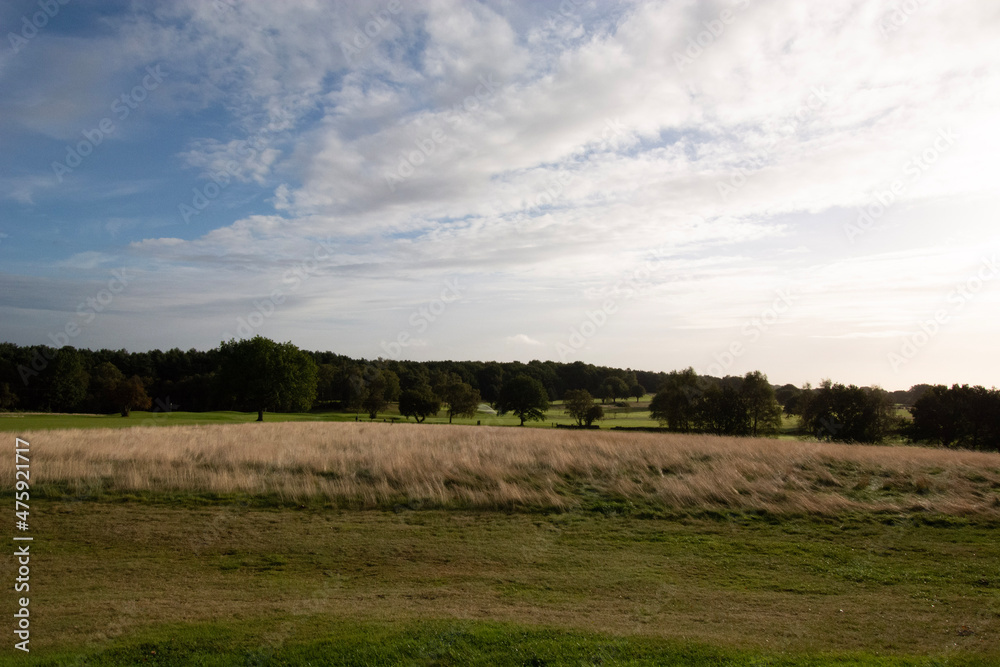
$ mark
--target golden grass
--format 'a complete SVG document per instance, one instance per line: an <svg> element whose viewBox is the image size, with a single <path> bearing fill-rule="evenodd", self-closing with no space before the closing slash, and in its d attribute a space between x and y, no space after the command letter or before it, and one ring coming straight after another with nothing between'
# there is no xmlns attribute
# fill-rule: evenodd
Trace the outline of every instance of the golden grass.
<svg viewBox="0 0 1000 667"><path fill-rule="evenodd" d="M277 423L265 424L45 431L22 435L32 444L32 487L54 486L74 494L119 493L196 493L270 495L289 501L320 499L356 507L390 507L394 505L496 509L543 508L567 509L612 501L681 510L720 508L832 514L852 510L926 511L946 514L1000 516L1000 454L907 447L882 447L706 436L483 427L356 423ZM5 488L13 486L13 465L0 471Z"/></svg>

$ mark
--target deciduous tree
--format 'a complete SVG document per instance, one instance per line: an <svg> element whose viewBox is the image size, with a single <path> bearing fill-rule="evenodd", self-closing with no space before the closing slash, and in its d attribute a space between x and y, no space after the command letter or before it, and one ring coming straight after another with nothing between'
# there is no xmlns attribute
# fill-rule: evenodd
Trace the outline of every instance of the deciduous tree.
<svg viewBox="0 0 1000 667"><path fill-rule="evenodd" d="M115 401L122 417L129 417L132 409L147 410L151 407L152 402L146 391L144 381L137 375L127 379L121 380L112 392Z"/></svg>
<svg viewBox="0 0 1000 667"><path fill-rule="evenodd" d="M578 426L583 426L589 412L594 405L594 400L591 394L584 389L568 390L564 396L564 405L566 409L566 413L576 420Z"/></svg>
<svg viewBox="0 0 1000 667"><path fill-rule="evenodd" d="M234 402L238 408L258 412L257 421L263 421L265 411L308 411L316 398L317 372L315 361L290 342L278 343L258 335L251 339L224 341L220 346L221 365L219 374L222 389Z"/></svg>
<svg viewBox="0 0 1000 667"><path fill-rule="evenodd" d="M440 409L440 401L433 393L430 387L426 385L419 385L401 392L399 399L399 413L407 418L412 416L418 423L422 423L427 416L436 415Z"/></svg>
<svg viewBox="0 0 1000 667"><path fill-rule="evenodd" d="M510 412L520 419L520 426L524 425L525 421L537 421L545 419L545 412L548 408L549 402L547 392L542 383L526 375L521 374L505 382L502 389L497 412L502 415Z"/></svg>

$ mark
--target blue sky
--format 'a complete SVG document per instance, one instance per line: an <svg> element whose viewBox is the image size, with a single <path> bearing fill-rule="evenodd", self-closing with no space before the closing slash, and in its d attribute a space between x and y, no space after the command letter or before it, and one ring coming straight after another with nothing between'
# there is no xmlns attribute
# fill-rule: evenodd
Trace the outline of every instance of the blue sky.
<svg viewBox="0 0 1000 667"><path fill-rule="evenodd" d="M255 334L364 358L562 360L661 370L688 367L715 375L761 369L775 382L845 381L897 389L921 382L996 384L1000 369L996 157L1000 152L1000 58L995 47L1000 6L988 1L807 3L779 1L473 3L176 1L158 2L4 2L0 17L0 340L128 349L215 347L223 338Z"/></svg>

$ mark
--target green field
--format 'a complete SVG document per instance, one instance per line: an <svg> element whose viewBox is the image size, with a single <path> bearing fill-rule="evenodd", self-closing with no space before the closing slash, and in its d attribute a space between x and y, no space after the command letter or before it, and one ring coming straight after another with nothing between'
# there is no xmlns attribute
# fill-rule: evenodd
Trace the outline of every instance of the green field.
<svg viewBox="0 0 1000 667"><path fill-rule="evenodd" d="M256 413L216 411L212 412L150 412L134 411L128 419L117 415L38 414L32 413L0 413L0 430L5 432L60 428L122 428L137 426L219 424L252 422L256 420ZM600 424L602 429L616 426L647 427L659 426L658 422L650 418L648 406L652 396L647 396L638 403L630 399L628 408L616 407L610 404L604 406L607 416ZM351 412L326 412L317 411L306 413L265 413L265 421L355 421L369 421L368 415ZM519 420L511 415L499 416L486 412L482 412L473 418L454 417L454 424L472 424L518 426ZM554 424L574 424L565 411L561 400L552 403L543 422L527 422L525 427L552 428ZM376 421L407 421L394 406L379 415ZM428 417L424 423L433 424L448 423L447 413L443 410L436 416Z"/></svg>
<svg viewBox="0 0 1000 667"><path fill-rule="evenodd" d="M585 433L560 431L561 439L533 429L463 429L483 441L479 448L460 450L445 441L460 429L395 426L316 430L306 441L307 424L250 428L233 449L210 447L220 436L210 424L252 422L252 413L178 413L119 416L35 415L0 417L3 429L30 436L32 452L31 656L13 650L13 634L0 656L0 664L69 665L753 665L1000 665L1000 518L1000 461L978 453L974 469L960 453L927 450L909 473L891 467L909 449L858 447L856 465L834 458L836 447L812 444L815 464L787 458L764 440L730 440L759 476L785 475L794 486L792 466L818 484L842 484L843 493L913 496L895 509L828 512L789 508L775 512L732 505L658 506L619 495L615 480L642 485L643 479L625 464L581 469L563 478L559 494L570 494L565 509L511 505L509 509L446 508L400 498L367 510L330 498L170 489L115 490L114 479L139 465L129 443L146 452L163 451L169 430L53 434L45 428L201 424L204 428L177 438L194 453L145 469L207 470L217 477L248 476L338 479L339 474L365 486L406 464L375 444L410 432L429 453L444 448L454 453L439 466L448 484L491 485L504 478L515 495L543 478L496 467L513 454L497 434L532 435L530 452L566 438L579 463ZM713 488L736 461L706 440L686 464L652 471L672 479L708 480ZM340 451L336 432L362 432L373 439L355 446L353 463L333 470L322 458L303 468L280 447L318 447L327 442ZM77 487L60 476L47 482L42 471L68 460L101 476ZM267 415L270 421L353 421L354 414ZM637 437L667 449L682 446L678 435L620 435L622 448ZM936 465L926 499L905 475L921 476L928 465ZM10 548L2 560L4 580L13 582L18 566ZM86 442L107 447L87 456L76 450ZM813 474L822 463L841 479ZM641 409L618 417L641 422ZM964 488L975 503L959 500Z"/></svg>
<svg viewBox="0 0 1000 667"><path fill-rule="evenodd" d="M365 512L233 504L43 501L32 509L37 528L32 565L32 665L242 665L287 664L532 665L683 664L706 665L985 665L1000 662L1000 548L993 524L941 517L853 516L834 519L732 515L686 516L653 520L585 512L542 515L448 511ZM8 651L4 664L28 664ZM8 556L4 575L14 569Z"/></svg>

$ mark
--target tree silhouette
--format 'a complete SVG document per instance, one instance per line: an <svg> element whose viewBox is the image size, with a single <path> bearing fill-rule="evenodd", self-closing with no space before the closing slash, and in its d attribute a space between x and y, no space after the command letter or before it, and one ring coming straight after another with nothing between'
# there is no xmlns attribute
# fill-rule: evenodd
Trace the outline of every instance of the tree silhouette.
<svg viewBox="0 0 1000 667"><path fill-rule="evenodd" d="M112 395L122 417L129 417L132 409L147 410L151 407L152 402L146 391L143 380L137 375L120 381L112 391Z"/></svg>
<svg viewBox="0 0 1000 667"><path fill-rule="evenodd" d="M427 416L436 415L440 409L440 401L433 393L428 385L419 385L414 388L405 390L400 394L399 403L399 413L407 418L411 416L419 423L423 422Z"/></svg>

